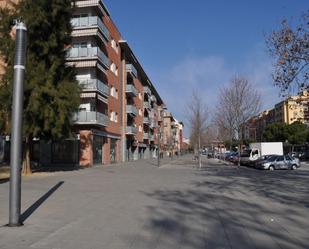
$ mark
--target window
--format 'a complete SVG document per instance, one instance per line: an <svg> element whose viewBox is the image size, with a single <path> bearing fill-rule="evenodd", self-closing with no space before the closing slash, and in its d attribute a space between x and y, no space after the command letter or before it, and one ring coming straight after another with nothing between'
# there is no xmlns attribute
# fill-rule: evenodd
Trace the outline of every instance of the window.
<svg viewBox="0 0 309 249"><path fill-rule="evenodd" d="M117 99L118 99L118 91L115 87L111 87L110 90L110 95Z"/></svg>
<svg viewBox="0 0 309 249"><path fill-rule="evenodd" d="M117 67L113 62L110 67L110 69L117 77L118 75L118 68Z"/></svg>
<svg viewBox="0 0 309 249"><path fill-rule="evenodd" d="M114 41L116 40L112 40L111 43L111 47L116 51L114 52L118 53L118 44Z"/></svg>
<svg viewBox="0 0 309 249"><path fill-rule="evenodd" d="M110 120L117 123L118 121L118 113L116 112L111 111L110 116Z"/></svg>
<svg viewBox="0 0 309 249"><path fill-rule="evenodd" d="M139 125L139 132L142 132L142 127L143 126Z"/></svg>
<svg viewBox="0 0 309 249"><path fill-rule="evenodd" d="M113 121L117 123L118 121L118 113L116 111L115 116L115 120Z"/></svg>

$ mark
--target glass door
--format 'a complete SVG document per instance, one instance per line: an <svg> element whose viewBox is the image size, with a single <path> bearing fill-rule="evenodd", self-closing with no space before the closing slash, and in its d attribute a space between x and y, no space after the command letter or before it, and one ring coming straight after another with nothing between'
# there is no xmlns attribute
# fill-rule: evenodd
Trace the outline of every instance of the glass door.
<svg viewBox="0 0 309 249"><path fill-rule="evenodd" d="M94 164L102 164L103 160L103 141L104 143L103 137L98 136L94 136L93 141L93 160Z"/></svg>

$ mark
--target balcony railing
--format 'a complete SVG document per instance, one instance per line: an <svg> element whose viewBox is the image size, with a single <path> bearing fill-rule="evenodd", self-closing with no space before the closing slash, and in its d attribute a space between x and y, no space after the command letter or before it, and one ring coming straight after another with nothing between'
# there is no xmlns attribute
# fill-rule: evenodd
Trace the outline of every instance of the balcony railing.
<svg viewBox="0 0 309 249"><path fill-rule="evenodd" d="M96 26L98 27L103 34L107 41L111 40L110 39L110 35L109 31L101 19L96 16L89 16L85 17L80 17L72 18L71 20L71 24L73 28L73 29L92 28Z"/></svg>
<svg viewBox="0 0 309 249"><path fill-rule="evenodd" d="M150 122L150 128L152 128L152 129L156 127L156 125L154 119L151 119Z"/></svg>
<svg viewBox="0 0 309 249"><path fill-rule="evenodd" d="M126 129L126 134L131 135L136 135L137 133L137 128L133 126L127 126Z"/></svg>
<svg viewBox="0 0 309 249"><path fill-rule="evenodd" d="M132 96L137 96L138 94L138 93L135 87L133 86L135 85L129 84L127 85L126 86L126 93L129 94L134 95Z"/></svg>
<svg viewBox="0 0 309 249"><path fill-rule="evenodd" d="M144 87L144 93L149 94L147 95L151 95L151 91L149 87L145 86L147 87Z"/></svg>
<svg viewBox="0 0 309 249"><path fill-rule="evenodd" d="M79 124L89 124L98 125L102 126L107 127L109 123L109 119L108 116L98 112L92 111L82 111L75 113L75 114L73 118L74 123Z"/></svg>
<svg viewBox="0 0 309 249"><path fill-rule="evenodd" d="M148 140L150 137L149 133L144 133L143 138L144 139Z"/></svg>
<svg viewBox="0 0 309 249"><path fill-rule="evenodd" d="M89 47L91 48L83 47L73 47L68 50L67 58L70 59L93 59L97 58L101 60L104 65L108 68L110 67L110 59L97 47Z"/></svg>
<svg viewBox="0 0 309 249"><path fill-rule="evenodd" d="M135 106L131 105L127 105L126 108L126 113L132 115L137 116L138 112L137 108Z"/></svg>
<svg viewBox="0 0 309 249"><path fill-rule="evenodd" d="M144 108L149 109L151 109L151 106L149 102L144 102L144 106L143 104Z"/></svg>
<svg viewBox="0 0 309 249"><path fill-rule="evenodd" d="M133 64L126 64L126 69L127 73L129 73L133 75L135 77L137 77L137 71L135 67L134 68Z"/></svg>
<svg viewBox="0 0 309 249"><path fill-rule="evenodd" d="M101 81L97 79L89 79L85 80L79 80L79 83L83 90L90 91L97 91L106 96L107 97L108 97L110 93L110 89L109 89L108 85L107 85Z"/></svg>
<svg viewBox="0 0 309 249"><path fill-rule="evenodd" d="M145 124L149 124L150 123L150 119L148 117L144 117L143 122Z"/></svg>

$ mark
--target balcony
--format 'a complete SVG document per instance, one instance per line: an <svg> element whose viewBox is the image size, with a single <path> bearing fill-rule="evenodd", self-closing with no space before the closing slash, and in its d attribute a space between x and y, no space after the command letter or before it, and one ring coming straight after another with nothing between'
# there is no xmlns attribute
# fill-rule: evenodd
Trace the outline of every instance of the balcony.
<svg viewBox="0 0 309 249"><path fill-rule="evenodd" d="M88 47L90 48L84 47L73 47L68 50L67 59L70 60L88 60L99 59L108 70L110 66L110 59L102 52L100 48L96 47Z"/></svg>
<svg viewBox="0 0 309 249"><path fill-rule="evenodd" d="M156 128L155 122L152 118L152 120L150 120L150 127L151 129Z"/></svg>
<svg viewBox="0 0 309 249"><path fill-rule="evenodd" d="M151 95L151 91L149 87L145 86L144 89L144 93L149 95L150 96Z"/></svg>
<svg viewBox="0 0 309 249"><path fill-rule="evenodd" d="M137 108L135 106L131 105L127 105L126 108L126 113L133 116L137 116L138 112Z"/></svg>
<svg viewBox="0 0 309 249"><path fill-rule="evenodd" d="M135 87L134 86L134 85L129 84L127 85L126 86L126 94L130 96L135 97L139 94L138 93Z"/></svg>
<svg viewBox="0 0 309 249"><path fill-rule="evenodd" d="M110 35L109 31L101 19L96 16L88 16L86 17L80 17L72 18L71 20L71 24L74 30L75 29L81 29L98 28L102 33L107 42L108 41L110 40Z"/></svg>
<svg viewBox="0 0 309 249"><path fill-rule="evenodd" d="M109 119L108 116L98 112L92 111L80 111L73 116L73 120L75 124L86 125L95 125L107 127L109 123Z"/></svg>
<svg viewBox="0 0 309 249"><path fill-rule="evenodd" d="M143 106L145 106L143 107L150 110L151 108L151 106L149 102L144 102Z"/></svg>
<svg viewBox="0 0 309 249"><path fill-rule="evenodd" d="M133 126L127 126L126 129L126 134L129 135L136 135L137 133L137 128Z"/></svg>
<svg viewBox="0 0 309 249"><path fill-rule="evenodd" d="M83 91L97 91L103 95L107 97L108 97L110 93L110 89L109 89L108 85L107 85L101 81L97 79L89 79L85 80L79 80L79 85L81 86Z"/></svg>
<svg viewBox="0 0 309 249"><path fill-rule="evenodd" d="M150 124L150 119L148 117L144 117L143 122L145 124Z"/></svg>
<svg viewBox="0 0 309 249"><path fill-rule="evenodd" d="M150 100L153 102L157 102L157 100L155 96L156 95L151 95Z"/></svg>
<svg viewBox="0 0 309 249"><path fill-rule="evenodd" d="M149 140L150 136L149 133L144 133L143 138L145 140Z"/></svg>
<svg viewBox="0 0 309 249"><path fill-rule="evenodd" d="M135 67L134 68L133 64L126 64L126 72L130 74L134 77L136 78L137 76L137 71Z"/></svg>

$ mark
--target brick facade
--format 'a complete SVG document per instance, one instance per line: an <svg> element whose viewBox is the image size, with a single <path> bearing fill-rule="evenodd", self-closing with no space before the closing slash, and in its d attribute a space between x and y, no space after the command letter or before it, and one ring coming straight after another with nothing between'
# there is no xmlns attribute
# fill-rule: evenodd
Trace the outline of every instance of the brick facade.
<svg viewBox="0 0 309 249"><path fill-rule="evenodd" d="M77 79L82 87L81 100L79 112L75 114L73 130L79 139L79 164L83 167L89 167L93 165L99 165L153 157L157 155L158 143L163 147L164 130L163 123L163 114L161 110L166 109L160 96L131 49L129 45L122 37L102 0L91 1L77 0L72 18L72 46L68 48L67 65L76 67ZM0 7L7 6L9 1L0 1ZM4 65L0 63L0 76L4 71ZM159 141L159 133L161 133L161 141Z"/></svg>

